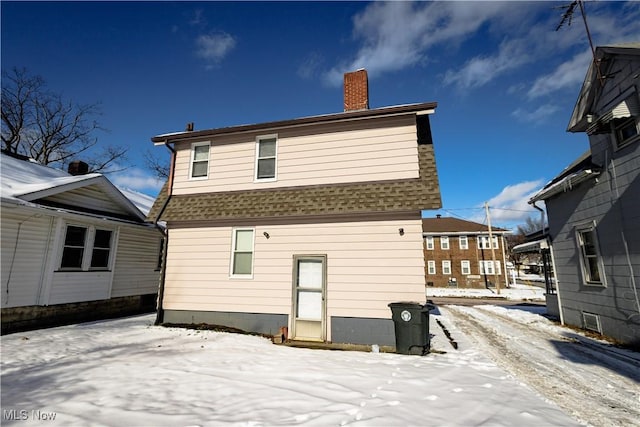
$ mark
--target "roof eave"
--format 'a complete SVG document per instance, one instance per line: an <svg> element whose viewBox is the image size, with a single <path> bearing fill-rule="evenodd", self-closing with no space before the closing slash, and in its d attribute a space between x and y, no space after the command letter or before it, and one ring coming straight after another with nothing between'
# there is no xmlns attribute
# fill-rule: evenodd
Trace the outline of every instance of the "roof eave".
<svg viewBox="0 0 640 427"><path fill-rule="evenodd" d="M324 123L355 120L359 120L372 118L408 114L430 114L434 113L437 106L437 102L431 102L427 103L410 104L374 109L362 110L315 116L305 117L296 119L268 122L264 123L234 126L197 131L188 131L165 134L152 137L151 141L156 145L180 141L217 135L240 133L279 128L306 126Z"/></svg>

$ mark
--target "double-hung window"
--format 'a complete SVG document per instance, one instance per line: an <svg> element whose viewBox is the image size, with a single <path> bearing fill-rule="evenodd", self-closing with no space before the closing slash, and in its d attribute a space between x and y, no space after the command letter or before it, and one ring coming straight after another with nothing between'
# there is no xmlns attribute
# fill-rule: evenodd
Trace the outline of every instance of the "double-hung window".
<svg viewBox="0 0 640 427"><path fill-rule="evenodd" d="M425 239L426 249L429 250L434 250L434 237L432 236L427 236Z"/></svg>
<svg viewBox="0 0 640 427"><path fill-rule="evenodd" d="M596 285L604 285L603 267L601 258L599 252L595 225L592 223L576 229L576 238L579 249L580 261L582 269L583 279L587 284Z"/></svg>
<svg viewBox="0 0 640 427"><path fill-rule="evenodd" d="M443 260L442 263L442 274L445 275L451 275L451 261L449 260Z"/></svg>
<svg viewBox="0 0 640 427"><path fill-rule="evenodd" d="M467 250L468 248L468 237L466 236L459 236L459 248L462 250Z"/></svg>
<svg viewBox="0 0 640 427"><path fill-rule="evenodd" d="M436 273L436 265L434 260L429 260L428 262L427 260L428 274L431 275L435 275Z"/></svg>
<svg viewBox="0 0 640 427"><path fill-rule="evenodd" d="M501 273L500 261L495 261L495 269L493 261L488 260L490 261L479 261L479 266L480 274L483 275L500 275Z"/></svg>
<svg viewBox="0 0 640 427"><path fill-rule="evenodd" d="M449 250L449 237L447 236L441 236L440 239L441 249L444 250Z"/></svg>
<svg viewBox="0 0 640 427"><path fill-rule="evenodd" d="M208 177L209 165L209 159L210 145L208 141L203 143L196 143L192 144L191 149L190 176L191 179L205 179Z"/></svg>
<svg viewBox="0 0 640 427"><path fill-rule="evenodd" d="M95 270L108 270L110 266L112 247L112 241L113 231L109 230L86 226L74 225L67 225L65 231L65 235L60 264L60 270L76 270L80 271Z"/></svg>
<svg viewBox="0 0 640 427"><path fill-rule="evenodd" d="M470 275L471 273L470 265L470 261L468 260L462 260L461 263L461 271L462 275Z"/></svg>
<svg viewBox="0 0 640 427"><path fill-rule="evenodd" d="M497 236L493 236L490 240L488 235L484 235L482 236L478 236L478 249L491 249L491 242L493 243L493 247L494 249L498 249L499 248Z"/></svg>
<svg viewBox="0 0 640 427"><path fill-rule="evenodd" d="M233 232L232 253L231 266L231 277L251 278L253 271L254 234L254 229L234 229Z"/></svg>
<svg viewBox="0 0 640 427"><path fill-rule="evenodd" d="M631 143L631 142L640 140L640 120L632 116L631 118L614 121L613 126L616 148L621 148Z"/></svg>
<svg viewBox="0 0 640 427"><path fill-rule="evenodd" d="M256 139L256 156L255 177L256 181L272 181L276 180L277 162L277 135L270 135L268 136L261 136Z"/></svg>

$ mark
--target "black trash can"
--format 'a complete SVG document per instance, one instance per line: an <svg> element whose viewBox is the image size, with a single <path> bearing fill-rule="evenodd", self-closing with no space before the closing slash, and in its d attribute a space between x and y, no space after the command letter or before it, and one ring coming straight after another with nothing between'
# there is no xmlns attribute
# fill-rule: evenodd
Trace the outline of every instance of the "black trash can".
<svg viewBox="0 0 640 427"><path fill-rule="evenodd" d="M414 355L423 355L429 352L430 346L429 321L429 310L433 307L428 304L424 305L412 302L397 302L388 304L392 311L392 318L394 323L396 346L396 352L401 354Z"/></svg>

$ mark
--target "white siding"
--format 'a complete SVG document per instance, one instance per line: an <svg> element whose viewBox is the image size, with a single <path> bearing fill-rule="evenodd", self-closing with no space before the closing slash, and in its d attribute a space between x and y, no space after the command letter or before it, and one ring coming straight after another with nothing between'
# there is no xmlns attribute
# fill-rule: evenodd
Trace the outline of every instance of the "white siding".
<svg viewBox="0 0 640 427"><path fill-rule="evenodd" d="M205 180L188 180L191 143L176 146L177 151L174 178L174 194L188 194L206 192L246 190L307 185L314 185L414 178L419 176L415 120L413 116L389 118L370 123L324 124L301 129L271 130L265 133L278 134L277 173L277 182L254 182L256 137L263 133L249 133L236 135L218 136L210 140L211 146L209 168L209 178Z"/></svg>
<svg viewBox="0 0 640 427"><path fill-rule="evenodd" d="M160 271L157 268L161 236L160 232L154 229L144 229L129 227L121 227L118 242L111 297L118 297L156 293L158 289Z"/></svg>
<svg viewBox="0 0 640 427"><path fill-rule="evenodd" d="M120 205L116 203L97 185L93 185L69 191L44 198L43 200L62 204L70 206L81 206L82 208L105 212L109 212L119 214L129 214L129 212L123 209Z"/></svg>
<svg viewBox="0 0 640 427"><path fill-rule="evenodd" d="M25 211L19 208L8 209L2 208L1 240L2 290L2 307L18 307L38 304L41 282L44 273L43 269L46 264L47 250L51 217Z"/></svg>
<svg viewBox="0 0 640 427"><path fill-rule="evenodd" d="M109 289L112 275L112 271L93 271L71 272L58 271L53 273L53 277L49 302L50 305L77 302L109 299Z"/></svg>
<svg viewBox="0 0 640 427"><path fill-rule="evenodd" d="M163 305L165 309L291 314L293 255L327 255L327 316L390 318L388 303L396 301L413 301L424 302L424 259L422 253L422 228L420 220L392 221L260 226L256 227L253 279L229 279L232 227L170 230L166 281ZM404 228L404 235L400 237L399 228ZM262 234L267 231L269 240Z"/></svg>

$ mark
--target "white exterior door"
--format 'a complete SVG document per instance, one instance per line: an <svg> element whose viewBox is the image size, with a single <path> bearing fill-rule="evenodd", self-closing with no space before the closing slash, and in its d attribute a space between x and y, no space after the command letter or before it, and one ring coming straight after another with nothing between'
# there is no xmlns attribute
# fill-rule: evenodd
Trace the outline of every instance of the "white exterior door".
<svg viewBox="0 0 640 427"><path fill-rule="evenodd" d="M325 341L325 317L326 309L325 304L326 282L326 256L312 256L294 255L293 284L294 288L293 317L293 339Z"/></svg>

